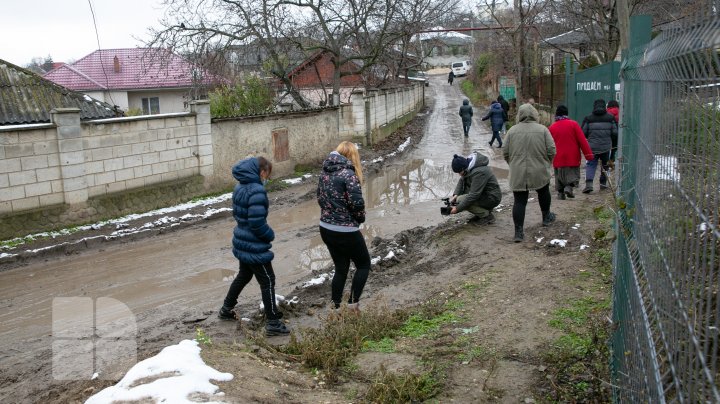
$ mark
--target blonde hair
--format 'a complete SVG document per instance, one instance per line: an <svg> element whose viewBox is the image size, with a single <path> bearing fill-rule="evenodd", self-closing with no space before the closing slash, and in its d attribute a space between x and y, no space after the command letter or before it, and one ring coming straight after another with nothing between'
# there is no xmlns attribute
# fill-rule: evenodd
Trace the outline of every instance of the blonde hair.
<svg viewBox="0 0 720 404"><path fill-rule="evenodd" d="M343 141L337 146L336 151L351 161L355 169L355 172L361 184L363 183L363 176L361 163L359 153L357 146L353 143L348 141Z"/></svg>

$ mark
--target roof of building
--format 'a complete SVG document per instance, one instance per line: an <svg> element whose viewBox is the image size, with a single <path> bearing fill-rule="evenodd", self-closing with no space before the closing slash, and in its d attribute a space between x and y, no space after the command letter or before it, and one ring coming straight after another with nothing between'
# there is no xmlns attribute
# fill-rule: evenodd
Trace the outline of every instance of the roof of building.
<svg viewBox="0 0 720 404"><path fill-rule="evenodd" d="M591 40L588 34L589 26L583 26L575 29L544 40L544 42L556 46L562 46L586 44L597 41L598 40L604 38L604 34L599 27L593 26L595 39L591 41Z"/></svg>
<svg viewBox="0 0 720 404"><path fill-rule="evenodd" d="M98 50L71 64L62 65L44 75L45 78L74 90L91 91L172 88L184 88L191 87L193 83L193 75L198 72L187 60L165 49L149 48L126 48L122 49L108 49Z"/></svg>
<svg viewBox="0 0 720 404"><path fill-rule="evenodd" d="M13 125L50 122L50 111L55 108L80 108L81 119L94 119L114 117L118 116L112 105L96 100L88 96L68 89L50 81L30 71L0 59L0 125Z"/></svg>
<svg viewBox="0 0 720 404"><path fill-rule="evenodd" d="M443 42L449 45L464 45L473 43L474 39L471 35L467 35L456 31L447 30L440 26L429 29L428 32L419 33L416 37L423 41L430 41L434 40Z"/></svg>

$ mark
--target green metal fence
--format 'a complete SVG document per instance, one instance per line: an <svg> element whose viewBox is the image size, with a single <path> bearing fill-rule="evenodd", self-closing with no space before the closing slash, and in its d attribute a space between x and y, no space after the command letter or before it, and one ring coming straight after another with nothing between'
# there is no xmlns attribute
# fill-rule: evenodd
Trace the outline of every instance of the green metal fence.
<svg viewBox="0 0 720 404"><path fill-rule="evenodd" d="M718 364L720 349L720 300L718 296L720 281L720 59L720 19L715 8L710 7L702 16L682 20L646 45L631 49L622 64L621 133L617 175L617 241L615 246L612 351L612 384L616 402L660 403L667 402L693 403L720 402L720 370Z"/></svg>

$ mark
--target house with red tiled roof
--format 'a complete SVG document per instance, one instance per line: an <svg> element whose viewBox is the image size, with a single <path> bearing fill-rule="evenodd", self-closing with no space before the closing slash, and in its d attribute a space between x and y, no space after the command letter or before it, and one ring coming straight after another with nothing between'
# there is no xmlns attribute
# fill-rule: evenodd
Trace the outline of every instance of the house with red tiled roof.
<svg viewBox="0 0 720 404"><path fill-rule="evenodd" d="M187 110L187 103L196 97L192 96L203 86L208 85L208 80L202 77L201 70L195 68L187 60L165 49L149 48L127 48L123 49L104 49L95 51L73 63L61 65L44 75L45 78L70 89L86 94L94 98L117 106L123 110L134 109L146 114L181 112Z"/></svg>

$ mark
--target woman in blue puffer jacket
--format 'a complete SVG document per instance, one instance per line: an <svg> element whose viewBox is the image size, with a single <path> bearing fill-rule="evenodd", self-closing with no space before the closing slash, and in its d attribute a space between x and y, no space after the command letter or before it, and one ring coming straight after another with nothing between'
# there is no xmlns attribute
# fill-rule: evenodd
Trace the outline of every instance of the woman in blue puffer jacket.
<svg viewBox="0 0 720 404"><path fill-rule="evenodd" d="M357 146L353 143L345 141L340 144L335 151L331 152L323 164L323 171L320 177L317 192L318 202L321 208L320 227L321 238L328 248L335 267L335 272L332 282L332 300L336 309L340 307L343 292L351 260L355 265L356 270L352 281L348 303L348 310L359 311L359 299L367 280L371 264L368 250L364 239L359 229L361 223L365 222L365 207L361 189L362 179L362 169Z"/></svg>
<svg viewBox="0 0 720 404"><path fill-rule="evenodd" d="M267 322L265 327L267 335L287 335L290 331L281 320L282 314L277 308L275 296L275 276L272 266L273 255L271 242L275 239L274 232L267 222L269 203L264 186L271 174L273 164L263 157L252 157L239 161L232 169L232 174L238 182L233 193L233 214L236 224L233 232L232 247L233 254L239 261L239 272L230 287L219 314L220 319L236 319L233 309L241 292L254 276L260 285L263 304Z"/></svg>
<svg viewBox="0 0 720 404"><path fill-rule="evenodd" d="M492 133L493 135L489 144L492 147L494 141L497 139L498 143L498 147L502 147L502 140L500 136L500 132L503 128L505 123L508 119L507 114L500 103L496 101L493 101L487 114L482 118L482 122L483 121L490 119Z"/></svg>

